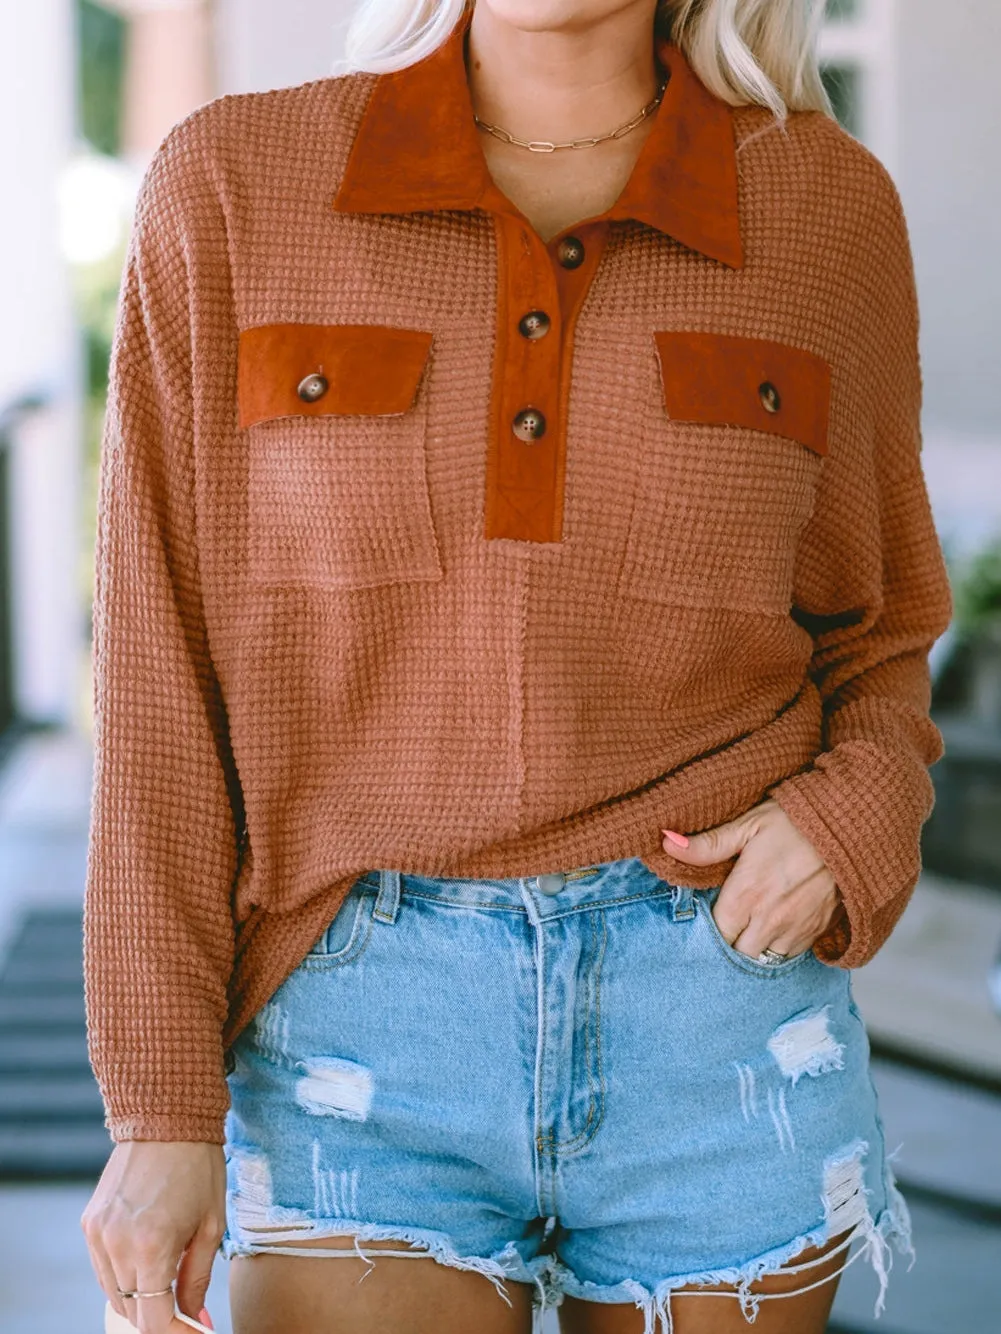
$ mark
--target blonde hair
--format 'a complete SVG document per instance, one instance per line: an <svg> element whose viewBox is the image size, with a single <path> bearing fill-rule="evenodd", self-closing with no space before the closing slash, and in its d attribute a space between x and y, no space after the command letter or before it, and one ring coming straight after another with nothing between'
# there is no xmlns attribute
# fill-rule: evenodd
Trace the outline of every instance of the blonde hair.
<svg viewBox="0 0 1001 1334"><path fill-rule="evenodd" d="M756 104L770 108L780 121L793 110L818 110L834 117L833 107L821 78L816 51L817 36L824 17L826 0L660 0L656 14L656 29L681 49L704 86L731 105ZM361 0L346 31L345 58L338 70L384 73L411 65L433 52L446 40L474 0Z"/></svg>

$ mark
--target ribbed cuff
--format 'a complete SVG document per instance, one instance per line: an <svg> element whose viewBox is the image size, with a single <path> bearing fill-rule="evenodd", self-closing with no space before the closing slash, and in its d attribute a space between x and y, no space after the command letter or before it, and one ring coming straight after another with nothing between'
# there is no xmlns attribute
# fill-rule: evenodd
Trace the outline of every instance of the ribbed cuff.
<svg viewBox="0 0 1001 1334"><path fill-rule="evenodd" d="M213 1143L223 1145L226 1141L223 1119L175 1114L158 1114L138 1113L134 1115L105 1117L105 1125L114 1143L129 1141L176 1141Z"/></svg>

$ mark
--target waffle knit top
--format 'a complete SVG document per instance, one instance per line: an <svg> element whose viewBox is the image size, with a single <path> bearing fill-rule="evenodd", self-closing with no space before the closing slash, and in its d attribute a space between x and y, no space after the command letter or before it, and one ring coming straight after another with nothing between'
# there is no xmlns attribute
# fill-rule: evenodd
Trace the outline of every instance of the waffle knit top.
<svg viewBox="0 0 1001 1334"><path fill-rule="evenodd" d="M627 186L612 208L545 243L490 180L470 105L460 27L434 55L393 75L358 73L210 101L172 128L140 186L119 301L101 460L94 616L95 773L85 903L85 982L90 1052L113 1138L224 1141L226 1048L307 952L361 872L382 866L430 876L508 878L637 856L660 878L702 889L721 882L735 861L692 869L663 850L661 828L697 833L773 797L828 863L845 905L813 948L823 961L849 969L868 961L886 938L915 886L941 736L930 718L929 648L950 621L952 601L921 468L918 318L911 250L898 192L881 162L826 114L728 106L705 89L676 45L657 42L669 84Z"/></svg>

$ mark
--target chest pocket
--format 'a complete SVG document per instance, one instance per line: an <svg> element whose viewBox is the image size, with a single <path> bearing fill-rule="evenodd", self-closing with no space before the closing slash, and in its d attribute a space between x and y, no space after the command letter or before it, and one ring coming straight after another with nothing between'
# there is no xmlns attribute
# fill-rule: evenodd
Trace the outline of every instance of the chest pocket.
<svg viewBox="0 0 1001 1334"><path fill-rule="evenodd" d="M426 470L427 392L425 372L432 340L430 331L369 325L274 324L251 327L240 333L238 360L238 423L247 434L249 578L257 585L356 588L443 577L433 522Z"/></svg>
<svg viewBox="0 0 1001 1334"><path fill-rule="evenodd" d="M621 568L622 592L661 604L713 607L787 615L791 606L796 545L814 507L817 485L828 445L831 377L830 363L814 353L782 342L713 333L673 331L653 333L659 382L645 412L639 447L634 500Z"/></svg>

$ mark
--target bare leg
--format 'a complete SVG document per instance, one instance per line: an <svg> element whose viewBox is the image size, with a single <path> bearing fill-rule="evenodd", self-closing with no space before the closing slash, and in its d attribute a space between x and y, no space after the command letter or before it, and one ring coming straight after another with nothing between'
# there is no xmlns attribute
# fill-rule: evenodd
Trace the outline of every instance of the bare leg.
<svg viewBox="0 0 1001 1334"><path fill-rule="evenodd" d="M686 1300L684 1293L693 1289L680 1288L672 1295L671 1306L674 1334L759 1334L823 1334L839 1280L839 1276L797 1296L762 1302L754 1325L747 1323L735 1298L696 1297ZM644 1324L643 1313L632 1305L603 1305L566 1297L560 1309L561 1334L642 1334ZM777 1274L764 1277L752 1286L752 1291L763 1293L801 1289L839 1270L848 1252L839 1251L822 1264L787 1277ZM824 1254L848 1235L843 1233L824 1247L812 1248L800 1254L791 1264L798 1265ZM700 1291L716 1291L712 1287Z"/></svg>
<svg viewBox="0 0 1001 1334"><path fill-rule="evenodd" d="M354 1253L346 1258L281 1256L279 1244L270 1252L230 1260L229 1287L234 1334L374 1334L516 1334L528 1334L531 1329L533 1286L509 1281L505 1286L512 1305L507 1305L490 1280L480 1274L444 1266L428 1256L419 1260L391 1256L374 1260L375 1268ZM352 1237L336 1237L302 1241L296 1245L353 1250ZM415 1249L400 1241L363 1241L363 1249Z"/></svg>

